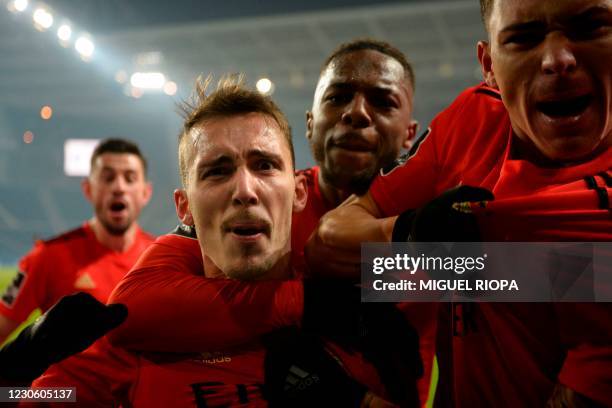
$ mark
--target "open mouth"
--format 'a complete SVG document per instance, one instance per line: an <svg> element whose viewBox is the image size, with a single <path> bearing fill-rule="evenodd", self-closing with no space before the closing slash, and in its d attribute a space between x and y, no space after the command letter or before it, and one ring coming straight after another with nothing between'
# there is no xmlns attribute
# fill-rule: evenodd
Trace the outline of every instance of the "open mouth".
<svg viewBox="0 0 612 408"><path fill-rule="evenodd" d="M127 208L125 204L123 203L117 202L111 204L110 209L113 212L118 212L122 211Z"/></svg>
<svg viewBox="0 0 612 408"><path fill-rule="evenodd" d="M231 229L231 233L232 232L237 235L246 237L250 236L254 236L261 233L265 233L266 232L266 228L262 226L260 227L255 227L252 226L248 227L235 227Z"/></svg>
<svg viewBox="0 0 612 408"><path fill-rule="evenodd" d="M540 102L536 105L539 111L550 117L571 117L579 115L587 109L592 99L591 95L586 95L573 98L556 101L552 101Z"/></svg>
<svg viewBox="0 0 612 408"><path fill-rule="evenodd" d="M242 238L255 238L263 234L269 235L270 230L269 225L264 222L260 222L254 223L249 222L245 223L236 223L228 225L225 229L227 232L231 233L236 236Z"/></svg>

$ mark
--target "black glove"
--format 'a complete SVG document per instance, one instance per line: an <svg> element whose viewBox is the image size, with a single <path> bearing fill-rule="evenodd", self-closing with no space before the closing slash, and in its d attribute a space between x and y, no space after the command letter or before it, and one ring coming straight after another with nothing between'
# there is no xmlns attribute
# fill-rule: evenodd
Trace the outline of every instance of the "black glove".
<svg viewBox="0 0 612 408"><path fill-rule="evenodd" d="M467 186L460 186L447 191L417 210L407 210L399 216L395 223L392 236L392 242L418 241L423 242L477 242L481 240L478 226L473 214L453 204L493 200L494 196L491 192L483 188Z"/></svg>
<svg viewBox="0 0 612 408"><path fill-rule="evenodd" d="M327 350L318 336L305 333L295 328L285 328L269 334L264 337L264 344L267 348L264 366L265 381L264 388L264 394L271 408L280 407L359 407L366 392L366 388L354 380L350 378L338 359Z"/></svg>
<svg viewBox="0 0 612 408"><path fill-rule="evenodd" d="M303 331L317 334L334 341L345 348L361 351L366 359L374 365L392 401L403 406L418 406L418 396L416 392L416 380L422 376L423 368L419 350L418 334L393 303L362 303L360 287L345 281L333 280L304 280L304 311L302 325Z"/></svg>
<svg viewBox="0 0 612 408"><path fill-rule="evenodd" d="M17 338L0 350L0 378L16 383L29 383L40 375L52 364L60 361L71 355L84 350L96 340L124 321L127 316L127 308L121 304L105 305L86 293L81 292L73 295L66 296L61 299L35 322L23 330Z"/></svg>

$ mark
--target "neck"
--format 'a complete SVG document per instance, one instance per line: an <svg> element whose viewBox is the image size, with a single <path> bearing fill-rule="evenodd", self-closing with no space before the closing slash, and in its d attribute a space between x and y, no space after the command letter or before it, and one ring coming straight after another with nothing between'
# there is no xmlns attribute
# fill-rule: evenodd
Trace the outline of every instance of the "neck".
<svg viewBox="0 0 612 408"><path fill-rule="evenodd" d="M318 176L319 187L324 198L326 202L330 208L334 208L338 206L354 193L344 189L340 189L332 185L325 180L322 174L322 172L320 169Z"/></svg>
<svg viewBox="0 0 612 408"><path fill-rule="evenodd" d="M88 222L97 240L106 247L115 251L124 252L128 250L134 242L137 229L137 224L134 222L122 235L115 235L110 233L95 216Z"/></svg>

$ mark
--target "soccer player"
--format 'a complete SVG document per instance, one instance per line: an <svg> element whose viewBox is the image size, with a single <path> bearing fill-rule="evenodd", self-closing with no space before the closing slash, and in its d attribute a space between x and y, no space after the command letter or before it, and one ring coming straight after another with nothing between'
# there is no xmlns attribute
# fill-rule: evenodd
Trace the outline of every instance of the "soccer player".
<svg viewBox="0 0 612 408"><path fill-rule="evenodd" d="M359 39L339 46L324 62L314 96L312 108L306 113L308 138L317 166L297 173L307 181L308 195L305 210L293 214L291 238L292 263L302 273L303 265L303 247L323 214L338 205L351 194L365 191L380 169L391 165L402 149L410 146L417 130L417 124L412 118L414 76L412 68L404 55L390 44L372 39ZM279 313L269 306L259 308L261 313L257 316L240 312L242 307L252 310L254 306L239 301L238 295L233 303L217 302L218 282L211 282L196 276L183 274L181 265L187 261L196 263L200 250L193 238L188 250L189 240L173 249L174 261L156 265L155 270L139 270L138 266L114 294L114 301L127 303L130 310L128 321L112 334L111 338L117 344L138 350L167 350L179 348L192 351L214 347L259 336L280 326L298 323L302 315L302 301L282 306L283 311ZM413 319L423 324L420 349L425 363L425 374L419 384L421 402L427 399L433 352L432 327L424 316L426 309L414 304L406 313ZM232 289L235 294L241 289L250 301L268 305L275 296L272 288L256 290L256 286L263 287L265 283L252 284ZM170 283L179 280L185 283L192 280L196 283L190 302L185 302L182 293L172 290ZM301 299L302 288L295 282L286 282L281 287ZM156 257L157 250L167 256L160 246L153 246L144 257ZM229 322L218 328L208 323L217 320ZM249 315L248 321L235 318ZM318 271L312 270L309 275L317 275ZM275 318L280 314L286 314L283 318Z"/></svg>
<svg viewBox="0 0 612 408"><path fill-rule="evenodd" d="M33 386L76 386L80 404L107 404L117 400L132 406L224 406L238 404L263 407L272 396L263 394L264 368L276 371L278 361L287 361L285 357L268 359L260 340L237 338L230 343L220 343L214 332L243 322L243 330L249 330L250 313L260 313L260 308L268 308L270 300L290 305L299 301L301 281L289 280L296 274L290 263L291 214L304 208L307 193L304 178L294 174L292 146L289 126L284 116L271 100L230 80L221 81L217 90L206 96L206 85L198 88L199 101L186 107L186 119L179 143L179 162L183 188L174 193L177 214L184 228L176 233L160 237L145 253L136 266L131 276L156 285L163 281L163 286L177 293L188 303L204 284L221 287L210 300L209 310L228 302L248 302L252 308L243 315L227 317L222 307L210 327L213 346L206 349L169 346L174 335L167 330L159 337L166 342L166 348L157 350L174 352L170 354L151 352L134 354L112 346L104 339L85 352L53 366ZM362 401L386 403L349 379L348 371L358 379L365 378L378 395L385 394L372 365L359 359L351 372L354 353L341 353L339 346L329 345L347 366L346 370L322 347L315 354L317 362L323 355L328 369L316 372L315 383L337 384L336 395L320 395L321 401L347 401L356 406ZM264 301L254 303L240 293L252 281L263 281L263 285L247 290L273 293L276 287L284 285L295 290L274 298L257 296ZM196 232L199 252L185 256L193 247ZM194 281L187 278L199 275L209 278ZM158 301L164 304L164 292L160 291ZM308 350L298 349L293 352L298 356ZM291 363L286 368L295 370L295 364ZM312 386L306 382L302 385L308 390Z"/></svg>
<svg viewBox="0 0 612 408"><path fill-rule="evenodd" d="M612 2L608 0L481 0L481 10L489 40L478 42L478 56L486 84L468 89L432 122L430 134L406 163L374 181L368 193L326 214L306 250L307 259L312 268L328 266L325 256L337 253L342 272L357 266L360 241L388 241L399 230L414 240L447 241L447 237L459 237L466 232L454 230L450 221L462 216L451 207L451 203L488 200L485 215L474 214L482 240L490 241L612 241L612 220L610 216L612 139ZM463 328L452 333L455 404L461 406L542 406L548 402L552 406L612 406L610 360L612 353L612 331L609 304L477 304L456 308L454 318ZM475 186L442 193L459 185Z"/></svg>
<svg viewBox="0 0 612 408"><path fill-rule="evenodd" d="M415 80L412 67L403 53L388 43L372 39L359 39L341 45L324 61L316 88L311 109L306 113L307 137L317 166L298 172L307 178L309 194L306 209L294 215L292 235L292 249L295 261L303 262L303 248L322 215L341 204L349 195L364 193L380 169L391 166L402 150L410 147L416 135L417 123L412 117Z"/></svg>
<svg viewBox="0 0 612 408"><path fill-rule="evenodd" d="M0 343L35 309L39 308L44 312L63 296L78 291L84 291L91 294L101 302L105 302L116 284L134 264L144 249L153 241L153 237L141 230L137 223L138 216L151 197L152 187L146 176L147 163L136 144L122 139L106 139L98 145L92 154L90 176L82 181L83 193L94 209L94 216L80 227L49 240L37 242L33 249L19 263L19 271L0 299Z"/></svg>

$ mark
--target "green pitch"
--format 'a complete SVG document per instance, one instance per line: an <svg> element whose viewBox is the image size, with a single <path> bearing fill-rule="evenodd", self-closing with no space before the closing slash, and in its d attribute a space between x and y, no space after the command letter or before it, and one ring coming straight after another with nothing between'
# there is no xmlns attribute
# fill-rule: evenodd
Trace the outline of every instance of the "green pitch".
<svg viewBox="0 0 612 408"><path fill-rule="evenodd" d="M14 277L17 269L16 266L0 266L0 292L1 294L4 290L10 283ZM8 337L7 341L15 337L22 329L24 327L32 322L40 315L40 311L38 310L33 311L26 321L15 330L12 335Z"/></svg>

